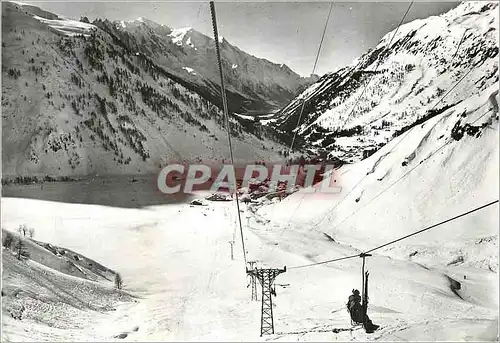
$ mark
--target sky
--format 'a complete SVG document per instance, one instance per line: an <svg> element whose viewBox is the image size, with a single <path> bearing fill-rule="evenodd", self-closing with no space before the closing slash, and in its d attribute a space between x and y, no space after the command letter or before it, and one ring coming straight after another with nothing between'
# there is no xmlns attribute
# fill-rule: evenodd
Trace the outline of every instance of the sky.
<svg viewBox="0 0 500 343"><path fill-rule="evenodd" d="M267 59L276 63L283 63L302 76L308 76L312 72L330 7L330 2L241 2L215 2L219 34L230 43L255 56ZM369 49L375 47L385 34L396 28L409 6L408 2L334 2L315 72L318 76L347 65ZM131 20L141 17L176 28L191 27L211 37L213 33L208 2L174 2L136 1L126 0L111 2L86 2L64 1L54 2L25 0L24 3L32 4L62 16L78 19L82 16L87 16L91 21L97 18L106 18L110 20ZM413 2L404 23L442 13L460 4L455 2Z"/></svg>

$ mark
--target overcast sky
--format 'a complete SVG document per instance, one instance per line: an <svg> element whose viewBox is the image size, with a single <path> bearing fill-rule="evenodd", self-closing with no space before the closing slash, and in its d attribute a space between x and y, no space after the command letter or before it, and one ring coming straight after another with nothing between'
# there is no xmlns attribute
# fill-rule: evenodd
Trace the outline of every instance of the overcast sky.
<svg viewBox="0 0 500 343"><path fill-rule="evenodd" d="M301 75L309 75L312 71L330 5L326 2L215 2L216 6L219 34L225 37L230 43L255 56L265 58L277 63L284 63ZM384 34L396 28L410 3L400 2L335 2L333 8L316 70L319 75L335 70L348 64L367 50L375 46ZM104 2L69 2L27 1L22 2L35 5L59 15L75 18L86 15L91 21L97 18L106 18L110 20L130 20L142 17L176 28L191 27L211 37L213 36L208 2L126 1ZM443 13L459 4L455 2L414 2L406 18L405 22Z"/></svg>

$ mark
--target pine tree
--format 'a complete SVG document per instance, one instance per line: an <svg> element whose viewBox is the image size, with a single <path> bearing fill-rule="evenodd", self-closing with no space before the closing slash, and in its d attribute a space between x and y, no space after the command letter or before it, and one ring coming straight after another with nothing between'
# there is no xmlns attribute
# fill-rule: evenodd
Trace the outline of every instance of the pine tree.
<svg viewBox="0 0 500 343"><path fill-rule="evenodd" d="M21 257L25 257L27 258L29 257L29 253L28 252L25 244L21 238L20 237L16 243L15 248L17 252L17 259L21 261Z"/></svg>

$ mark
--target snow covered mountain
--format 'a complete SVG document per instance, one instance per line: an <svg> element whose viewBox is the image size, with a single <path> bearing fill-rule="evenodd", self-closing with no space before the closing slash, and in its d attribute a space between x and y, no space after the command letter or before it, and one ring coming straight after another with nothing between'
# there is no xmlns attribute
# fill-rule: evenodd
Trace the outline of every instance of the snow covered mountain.
<svg viewBox="0 0 500 343"><path fill-rule="evenodd" d="M312 151L326 153L349 162L361 160L409 128L434 116L476 94L480 94L498 81L498 57L499 43L497 2L465 2L444 14L410 22L384 36L377 46L357 59L350 65L325 75L285 107L270 121L285 131L295 130L303 101L305 105L298 132L308 143Z"/></svg>
<svg viewBox="0 0 500 343"><path fill-rule="evenodd" d="M213 39L189 27L177 29L155 23L143 17L136 20L111 22L107 20L97 20L93 23L121 41L131 50L148 56L161 66L170 72L196 85L199 91L204 92L213 102L218 104L220 100L218 64L216 58L215 45ZM273 63L265 59L255 57L246 53L230 43L220 35L221 56L227 85L228 97L228 105L232 111L243 113L255 112L259 114L278 110L294 97L307 86L318 79L316 75L306 78L301 77L285 65Z"/></svg>
<svg viewBox="0 0 500 343"><path fill-rule="evenodd" d="M469 28L459 50L466 49L468 56L440 66L424 56L434 52L415 51L414 63L435 64L403 87L395 83L383 84L378 78L372 81L381 91L392 85L387 92L415 111L415 115L379 117L378 106L362 115L347 116L348 111L339 112L349 124L339 121L331 127L349 129L357 123L368 123L374 119L391 120L394 127L386 125L388 142L361 161L356 161L362 152L358 142L352 143L352 162L333 171L336 182L342 189L340 194L298 192L282 200L262 198L259 204L241 204L239 213L233 201L203 202L207 206L195 206L188 203L156 204L133 207L83 203L79 200L69 203L21 198L2 198L2 228L13 233L22 222L36 229L36 239L101 263L122 275L126 291L136 296L137 302L117 298L106 282L94 283L71 280L32 261L21 264L5 249L8 307L3 308L2 339L8 341L115 341L125 338L129 341L498 341L499 306L498 263L499 198L499 123L497 69L494 59L495 49L476 45L476 41L497 39L498 14L493 10L496 4L467 3L441 17L429 18L422 22L442 22L445 28L451 17ZM245 244L247 261L256 261L259 268L288 268L276 278L273 306L275 334L260 336L261 302L252 301L241 240ZM368 315L380 328L371 335L352 325L345 303L352 289L361 287L361 262L357 254L379 246L366 261L366 268L370 273ZM75 291L90 305L100 303L116 311L87 311L87 303L79 307L72 297ZM418 234L382 247L386 243L457 216L464 215ZM124 197L136 189L119 185L113 192L115 197ZM331 93L312 87L309 91L311 101ZM29 309L15 319L7 313L23 305ZM93 192L92 196L99 197L111 190L107 185ZM444 88L442 103L434 94L438 86ZM242 216L244 237L240 237L237 214ZM328 87L332 73L315 85ZM439 32L427 32L445 38L447 31L438 25ZM106 39L89 35L88 39L103 45ZM379 75L391 76L381 61ZM401 47L387 55L392 56L408 48L400 41ZM330 263L321 262L351 255L355 257ZM382 129L373 128L373 137L383 136ZM451 60L448 48L442 54L446 62ZM489 203L488 207L466 215L469 211ZM398 108L389 95L381 98ZM33 293L50 302L47 308ZM354 88L358 98L363 90L359 85ZM26 282L29 275L33 275L39 282ZM313 139L304 126L304 138ZM61 192L68 193L67 187L59 185ZM57 124L67 118L59 114ZM29 20L29 25L43 25ZM135 61L126 55L125 61ZM355 82L347 78L341 82Z"/></svg>
<svg viewBox="0 0 500 343"><path fill-rule="evenodd" d="M124 24L134 35L118 25L103 20L90 25L87 20L76 21L64 19L33 6L10 2L2 2L2 139L3 175L8 177L20 175L47 175L127 174L156 172L170 160L221 160L229 156L223 122L223 117L218 105L215 75L202 76L200 68L186 60L181 62L176 56L181 55L188 59L184 49L192 49L187 43L189 36L199 47L199 54L191 58L201 63L203 53L211 56L210 39L192 31L188 36L166 27L145 21ZM276 140L271 130L258 128L252 121L234 117L231 121L235 158L247 161L279 158L279 153L283 148ZM286 77L259 80L255 75L256 94L258 87L280 88L272 82L286 82ZM284 67L282 73L299 82L300 78ZM247 60L231 60L243 70ZM167 58L176 61L174 67L166 68ZM269 62L263 62L265 73L274 65ZM224 43L226 53L237 50ZM232 76L238 68L229 68L225 70ZM237 96L246 102L247 96L240 92ZM206 70L215 73L216 63ZM239 57L253 59L240 51ZM260 101L265 97L262 93L254 98ZM266 102L278 94L269 93ZM177 45L183 39L186 46ZM206 41L203 48L200 39ZM156 60L163 55L165 60ZM292 96L294 87L288 94Z"/></svg>

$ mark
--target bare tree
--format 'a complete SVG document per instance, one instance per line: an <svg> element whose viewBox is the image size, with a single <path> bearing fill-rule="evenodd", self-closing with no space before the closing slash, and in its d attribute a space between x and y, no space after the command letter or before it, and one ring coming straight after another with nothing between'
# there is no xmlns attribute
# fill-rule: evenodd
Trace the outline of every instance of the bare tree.
<svg viewBox="0 0 500 343"><path fill-rule="evenodd" d="M26 234L28 230L26 224L21 224L23 225L19 225L18 230L19 234L25 236L26 236Z"/></svg>
<svg viewBox="0 0 500 343"><path fill-rule="evenodd" d="M33 238L35 233L35 229L31 227L31 228L28 229L29 237L32 238Z"/></svg>
<svg viewBox="0 0 500 343"><path fill-rule="evenodd" d="M115 274L115 278L114 280L115 286L117 289L121 289L123 285L123 281L121 275L118 273Z"/></svg>

